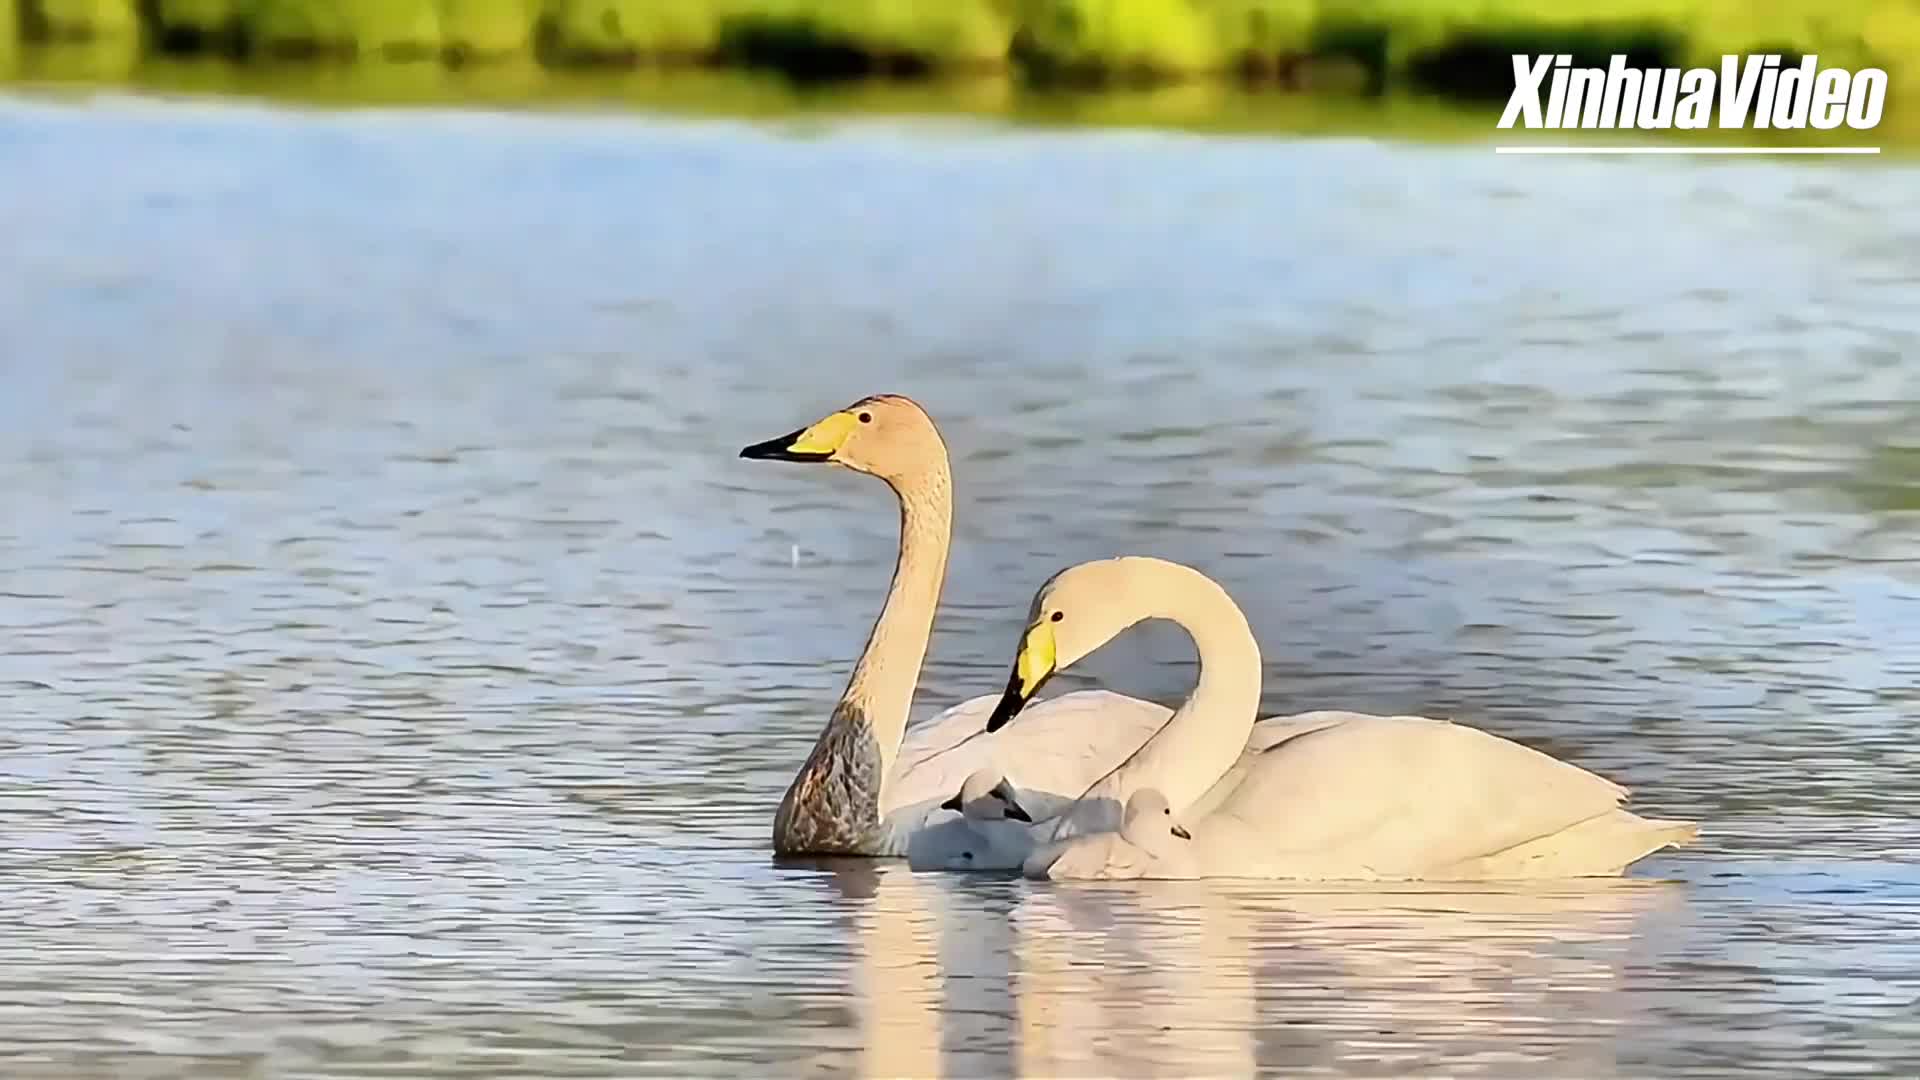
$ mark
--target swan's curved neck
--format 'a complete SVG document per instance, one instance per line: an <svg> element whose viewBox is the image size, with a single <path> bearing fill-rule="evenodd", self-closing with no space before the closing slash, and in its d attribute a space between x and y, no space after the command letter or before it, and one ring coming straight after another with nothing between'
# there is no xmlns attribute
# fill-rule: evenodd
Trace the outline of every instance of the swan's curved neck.
<svg viewBox="0 0 1920 1080"><path fill-rule="evenodd" d="M915 474L888 482L899 499L901 522L899 555L886 601L835 710L783 801L775 822L775 847L782 851L870 853L883 841L880 825L887 784L902 741L944 579L951 537L952 487L950 470L943 453L935 464Z"/></svg>
<svg viewBox="0 0 1920 1080"><path fill-rule="evenodd" d="M1262 662L1258 644L1242 611L1219 585L1195 571L1175 567L1152 595L1147 618L1164 618L1181 626L1192 638L1198 655L1199 675L1194 690L1163 727L1115 771L1122 802L1138 786L1160 787L1176 815L1192 804L1238 761L1253 727L1261 695Z"/></svg>

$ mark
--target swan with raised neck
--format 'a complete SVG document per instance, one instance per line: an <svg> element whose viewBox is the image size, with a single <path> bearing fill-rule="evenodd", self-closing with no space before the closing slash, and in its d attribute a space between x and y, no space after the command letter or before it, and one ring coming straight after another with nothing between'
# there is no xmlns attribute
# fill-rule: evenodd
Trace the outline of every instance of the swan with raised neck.
<svg viewBox="0 0 1920 1080"><path fill-rule="evenodd" d="M1102 691L1080 691L1032 705L1017 727L999 735L984 726L999 695L985 695L960 703L909 733L906 727L946 571L952 525L953 484L946 444L923 407L901 395L868 396L800 430L742 449L744 458L828 464L875 476L892 489L900 507L900 549L887 597L842 695L776 811L771 841L779 854L907 855L908 841L977 768L990 767L1017 785L1033 809L1062 807L1166 721L1171 711L1156 704Z"/></svg>

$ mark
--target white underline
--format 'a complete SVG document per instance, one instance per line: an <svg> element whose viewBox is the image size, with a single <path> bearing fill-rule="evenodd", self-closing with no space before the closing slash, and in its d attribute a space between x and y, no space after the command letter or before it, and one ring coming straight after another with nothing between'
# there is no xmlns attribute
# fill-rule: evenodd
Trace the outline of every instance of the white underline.
<svg viewBox="0 0 1920 1080"><path fill-rule="evenodd" d="M1872 155L1881 153L1880 147L1845 146L1841 147L1684 146L1496 146L1493 151L1498 154L1543 155Z"/></svg>

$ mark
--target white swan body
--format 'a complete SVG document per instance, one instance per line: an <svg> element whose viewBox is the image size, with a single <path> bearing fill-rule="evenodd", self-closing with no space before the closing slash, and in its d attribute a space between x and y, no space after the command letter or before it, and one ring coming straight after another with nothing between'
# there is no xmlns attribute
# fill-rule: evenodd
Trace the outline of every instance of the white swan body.
<svg viewBox="0 0 1920 1080"><path fill-rule="evenodd" d="M1189 567L1137 556L1082 564L1056 575L1037 594L1015 664L1015 677L994 716L1010 716L1045 679L1144 618L1169 618L1190 632L1201 656L1197 688L1162 728L1064 812L1023 866L1029 876L1138 876L1132 864L1184 864L1189 875L1322 880L1474 880L1615 875L1646 854L1693 839L1698 827L1690 822L1648 820L1620 809L1629 792L1602 777L1497 736L1445 720L1326 711L1252 722L1260 694L1260 654L1242 613L1219 586ZM1139 859L1122 833L1124 806L1150 788L1194 838L1179 860Z"/></svg>
<svg viewBox="0 0 1920 1080"><path fill-rule="evenodd" d="M1172 714L1164 706L1102 691L1071 693L1038 704L1015 725L986 730L996 698L989 695L964 702L908 732L907 720L943 582L951 534L952 488L947 450L929 416L904 396L882 395L863 399L797 432L742 449L741 457L834 464L879 477L894 490L901 508L901 551L887 599L837 706L779 806L774 822L773 847L781 854L824 854L898 857L908 854L910 839L974 771L995 769L1041 808L1064 806L1133 751Z"/></svg>

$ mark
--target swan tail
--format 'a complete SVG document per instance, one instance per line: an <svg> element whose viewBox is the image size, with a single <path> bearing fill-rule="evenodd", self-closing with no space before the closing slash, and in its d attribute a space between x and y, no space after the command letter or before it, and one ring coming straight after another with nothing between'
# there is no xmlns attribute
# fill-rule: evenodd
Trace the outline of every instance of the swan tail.
<svg viewBox="0 0 1920 1080"><path fill-rule="evenodd" d="M1688 846L1699 837L1700 826L1695 822L1673 819L1641 819L1643 834L1652 844L1645 854L1649 854L1667 847L1679 848Z"/></svg>
<svg viewBox="0 0 1920 1080"><path fill-rule="evenodd" d="M1617 809L1591 817L1553 834L1531 840L1501 851L1463 861L1452 868L1460 877L1485 880L1620 876L1630 865L1665 848L1686 846L1700 834L1697 822L1643 818L1625 810Z"/></svg>
<svg viewBox="0 0 1920 1080"><path fill-rule="evenodd" d="M1613 842L1604 847L1610 853L1603 861L1613 861L1617 864L1600 872L1606 876L1619 876L1631 864L1669 847L1675 848L1687 846L1699 835L1699 824L1690 821L1641 818L1626 811L1615 811L1620 820L1610 825Z"/></svg>

